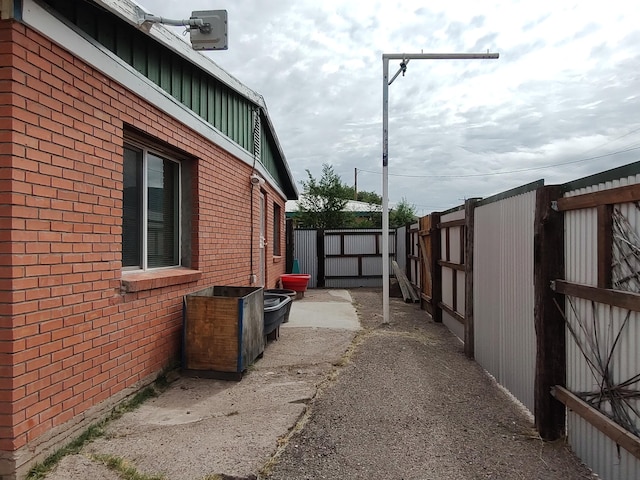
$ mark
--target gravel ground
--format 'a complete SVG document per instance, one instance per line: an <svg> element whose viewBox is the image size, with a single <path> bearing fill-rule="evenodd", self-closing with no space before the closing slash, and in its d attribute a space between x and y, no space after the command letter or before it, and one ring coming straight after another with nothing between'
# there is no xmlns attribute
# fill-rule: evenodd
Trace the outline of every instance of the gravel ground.
<svg viewBox="0 0 640 480"><path fill-rule="evenodd" d="M401 299L391 298L391 324L382 326L380 291L351 290L364 330L356 339L355 347L333 382L322 390L312 403L306 415L265 470L270 480L315 479L523 479L566 480L594 478L562 441L546 443L537 436L529 417L478 365L464 356L461 343L442 324L435 324L416 304L405 304Z"/></svg>

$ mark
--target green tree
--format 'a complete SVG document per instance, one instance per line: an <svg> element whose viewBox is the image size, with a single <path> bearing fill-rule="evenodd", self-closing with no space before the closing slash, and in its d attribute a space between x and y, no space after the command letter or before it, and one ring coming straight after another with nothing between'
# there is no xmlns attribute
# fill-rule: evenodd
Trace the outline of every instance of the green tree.
<svg viewBox="0 0 640 480"><path fill-rule="evenodd" d="M407 224L414 222L417 218L415 211L415 206L411 204L403 197L401 201L396 205L396 207L389 212L389 224L390 228L396 228L401 227Z"/></svg>
<svg viewBox="0 0 640 480"><path fill-rule="evenodd" d="M295 218L306 228L339 228L350 224L351 213L343 211L348 199L348 187L342 183L341 178L336 174L331 165L325 163L322 167L322 176L318 181L307 168L306 172L308 177L306 181L301 181L303 188L303 193L298 203L298 211Z"/></svg>
<svg viewBox="0 0 640 480"><path fill-rule="evenodd" d="M361 191L357 193L357 200L371 204L382 205L382 197L375 192Z"/></svg>
<svg viewBox="0 0 640 480"><path fill-rule="evenodd" d="M371 204L382 205L382 197L375 192L365 191L358 191L356 196L354 187L350 186L346 186L346 198L350 199L354 199L355 196L357 201L365 202Z"/></svg>

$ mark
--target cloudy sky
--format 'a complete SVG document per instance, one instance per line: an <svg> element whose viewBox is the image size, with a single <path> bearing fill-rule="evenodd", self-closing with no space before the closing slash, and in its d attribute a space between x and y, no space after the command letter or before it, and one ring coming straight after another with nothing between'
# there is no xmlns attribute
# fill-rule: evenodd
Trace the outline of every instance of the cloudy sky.
<svg viewBox="0 0 640 480"><path fill-rule="evenodd" d="M206 53L220 66L263 96L296 182L306 179L306 168L319 179L323 162L330 163L345 183L352 184L358 169L358 189L382 193L382 53L446 53L499 52L500 60L412 60L404 77L400 76L389 88L389 203L406 199L420 215L457 206L467 197L485 197L544 177L547 184L566 182L640 159L640 5L624 0L601 2L562 0L449 0L443 3L408 0L236 0L228 2L205 0L139 0L151 13L176 19L189 17L191 10L227 9L229 21L229 50ZM398 62L390 62L390 76L398 70Z"/></svg>

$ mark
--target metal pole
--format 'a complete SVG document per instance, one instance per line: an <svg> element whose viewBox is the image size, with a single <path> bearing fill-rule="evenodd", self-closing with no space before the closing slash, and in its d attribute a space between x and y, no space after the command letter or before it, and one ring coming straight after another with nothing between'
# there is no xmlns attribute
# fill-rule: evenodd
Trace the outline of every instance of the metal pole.
<svg viewBox="0 0 640 480"><path fill-rule="evenodd" d="M382 164L383 168L382 205L383 209L382 218L382 261L383 283L383 324L389 324L389 223L388 200L388 89L389 85L388 78L388 68L389 62L388 58L383 55L383 147Z"/></svg>
<svg viewBox="0 0 640 480"><path fill-rule="evenodd" d="M406 64L412 59L439 60L445 60L488 59L499 59L499 53L471 53L467 54L453 53L444 53L440 54L430 53L409 54L399 53L382 55L383 63L383 174L383 196L382 205L383 209L382 220L382 257L383 285L383 324L389 324L389 223L388 200L388 89L389 85L388 74L388 70L389 60L402 60L404 67L393 77L392 82L398 76L400 72L404 73L406 70Z"/></svg>
<svg viewBox="0 0 640 480"><path fill-rule="evenodd" d="M356 202L358 198L357 196L358 192L357 179L357 168L358 167L354 168L354 199Z"/></svg>

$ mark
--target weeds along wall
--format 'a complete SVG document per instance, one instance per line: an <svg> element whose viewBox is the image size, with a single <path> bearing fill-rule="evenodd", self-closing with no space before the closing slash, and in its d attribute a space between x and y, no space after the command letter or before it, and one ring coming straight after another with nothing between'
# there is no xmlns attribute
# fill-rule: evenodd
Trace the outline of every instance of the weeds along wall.
<svg viewBox="0 0 640 480"><path fill-rule="evenodd" d="M211 285L248 285L250 280L250 251L259 252L258 238L251 239L251 209L259 209L258 197L250 204L250 166L204 138L36 32L15 21L1 21L0 36L3 52L0 60L0 314L0 475L7 479L50 451L102 414L117 398L154 379L158 372L179 357L183 294ZM122 259L123 199L123 144L128 137L145 140L180 161L186 173L182 177L182 266L154 272L123 273ZM284 213L284 198L267 184L262 189L266 202L266 226L272 225L274 204ZM266 283L273 286L284 269L284 261L266 249ZM259 230L259 215L254 215L254 229ZM285 251L283 234L280 251Z"/></svg>

